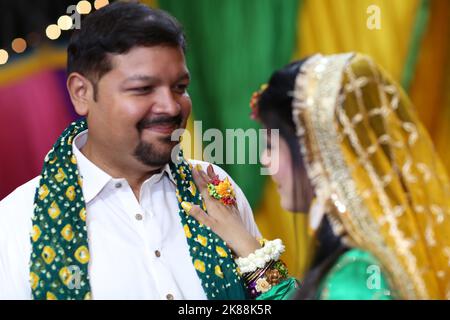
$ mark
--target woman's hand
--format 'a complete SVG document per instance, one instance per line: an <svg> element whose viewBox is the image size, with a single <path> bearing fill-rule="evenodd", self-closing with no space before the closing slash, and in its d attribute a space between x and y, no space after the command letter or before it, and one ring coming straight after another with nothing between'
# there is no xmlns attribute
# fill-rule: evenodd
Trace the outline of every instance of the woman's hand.
<svg viewBox="0 0 450 320"><path fill-rule="evenodd" d="M244 226L236 204L232 205L225 205L210 195L208 191L208 184L216 175L212 166L213 165L209 165L206 174L199 165L192 170L194 180L201 194L207 208L208 214L203 211L200 207L184 201L182 205L186 212L197 220L198 222L207 226L227 243L230 249L239 257L246 257L257 249L261 248L260 242L254 238Z"/></svg>

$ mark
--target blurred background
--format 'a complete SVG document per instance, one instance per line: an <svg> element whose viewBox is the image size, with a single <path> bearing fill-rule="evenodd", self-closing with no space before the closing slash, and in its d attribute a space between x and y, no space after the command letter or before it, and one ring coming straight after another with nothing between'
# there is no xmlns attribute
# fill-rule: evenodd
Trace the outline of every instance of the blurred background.
<svg viewBox="0 0 450 320"><path fill-rule="evenodd" d="M450 136L450 1L446 0L159 0L155 1L143 0L149 6L166 10L176 17L184 26L188 41L188 63L192 78L190 93L194 104L189 128L194 120L203 120L203 129L260 128L249 117L249 101L251 94L267 81L272 72L293 60L319 52L325 54L356 51L370 55L398 81L410 96L420 117L427 128L443 161L450 173L450 151L448 147ZM44 156L65 127L76 117L65 89L66 46L74 20L69 17L77 11L82 17L114 1L39 0L1 0L0 5L0 149L0 200L16 188L40 173ZM259 175L259 165L223 165L246 193L261 231L266 238L282 238L288 248L284 258L294 275L301 276L313 243L308 235L304 216L283 211L280 207L277 192L269 177Z"/></svg>

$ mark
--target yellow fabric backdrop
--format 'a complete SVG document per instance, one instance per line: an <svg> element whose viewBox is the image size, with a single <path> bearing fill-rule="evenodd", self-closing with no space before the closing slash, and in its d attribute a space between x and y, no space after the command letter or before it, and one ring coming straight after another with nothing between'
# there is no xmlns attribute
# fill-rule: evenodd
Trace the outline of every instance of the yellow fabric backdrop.
<svg viewBox="0 0 450 320"><path fill-rule="evenodd" d="M450 173L450 150L449 146L450 136L450 1L442 0L433 0L431 3L431 11L428 28L425 35L423 43L420 50L419 59L416 70L415 77L412 83L410 93L411 98L416 107L419 116L426 127L435 143L436 148L447 169L447 173Z"/></svg>

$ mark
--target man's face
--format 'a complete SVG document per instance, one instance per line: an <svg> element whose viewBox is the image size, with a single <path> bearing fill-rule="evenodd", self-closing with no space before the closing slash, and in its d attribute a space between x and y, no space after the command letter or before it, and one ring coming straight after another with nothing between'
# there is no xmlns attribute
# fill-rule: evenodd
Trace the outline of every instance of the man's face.
<svg viewBox="0 0 450 320"><path fill-rule="evenodd" d="M170 161L171 152L177 141L171 141L171 135L174 130L185 127L192 105L188 94L186 90L189 83L189 74L186 66L184 54L181 48L165 46L156 46L152 47L135 47L125 54L117 55L110 55L112 70L101 77L97 84L97 101L92 101L87 118L89 129L89 138L93 146L99 147L107 158L122 165L137 165L147 167L161 167Z"/></svg>

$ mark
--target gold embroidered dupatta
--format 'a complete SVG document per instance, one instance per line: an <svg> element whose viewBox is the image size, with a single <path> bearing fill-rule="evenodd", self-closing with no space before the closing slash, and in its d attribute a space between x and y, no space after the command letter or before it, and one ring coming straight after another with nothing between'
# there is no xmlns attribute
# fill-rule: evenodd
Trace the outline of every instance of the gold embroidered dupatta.
<svg viewBox="0 0 450 320"><path fill-rule="evenodd" d="M349 53L329 56L315 55L304 62L297 78L294 93L293 113L308 173L319 199L328 205L327 212L335 231L341 234L352 245L371 252L381 262L395 296L405 299L450 299L450 190L448 177L427 133L415 114L410 101L400 87L379 67L370 58L357 54Z"/></svg>

